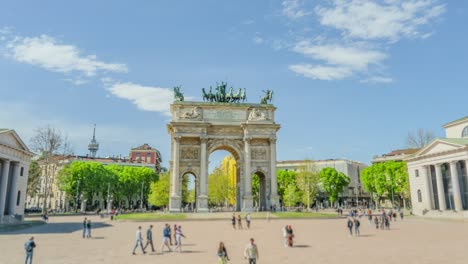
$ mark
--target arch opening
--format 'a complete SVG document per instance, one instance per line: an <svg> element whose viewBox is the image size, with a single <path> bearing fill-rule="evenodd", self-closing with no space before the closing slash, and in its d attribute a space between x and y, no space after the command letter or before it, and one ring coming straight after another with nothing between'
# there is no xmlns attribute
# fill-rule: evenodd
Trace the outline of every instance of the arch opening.
<svg viewBox="0 0 468 264"><path fill-rule="evenodd" d="M266 181L266 177L264 173L260 171L256 171L252 176L252 193L254 204L254 208L258 211L266 211L268 210L267 206Z"/></svg>
<svg viewBox="0 0 468 264"><path fill-rule="evenodd" d="M196 211L197 207L197 197L199 193L199 182L197 178L194 173L190 172L186 172L182 177L182 187L181 191L182 205L183 211L190 212L192 212Z"/></svg>
<svg viewBox="0 0 468 264"><path fill-rule="evenodd" d="M209 163L208 186L208 198L209 206L215 211L240 211L241 207L240 181L239 160L239 155L234 149L223 145L224 146L219 146L210 150L208 159Z"/></svg>

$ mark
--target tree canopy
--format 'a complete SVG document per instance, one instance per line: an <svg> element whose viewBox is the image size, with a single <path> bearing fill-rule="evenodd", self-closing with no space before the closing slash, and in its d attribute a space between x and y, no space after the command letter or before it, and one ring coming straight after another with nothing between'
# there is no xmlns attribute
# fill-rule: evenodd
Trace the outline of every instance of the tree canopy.
<svg viewBox="0 0 468 264"><path fill-rule="evenodd" d="M170 184L170 176L169 172L167 172L161 175L160 174L159 180L151 183L150 188L150 193L148 199L149 203L159 207L168 206L169 202Z"/></svg>
<svg viewBox="0 0 468 264"><path fill-rule="evenodd" d="M337 170L333 168L328 167L322 169L319 174L321 187L329 194L329 198L331 205L337 200L338 196L343 190L344 187L348 186L350 182L350 178L342 172L338 172Z"/></svg>

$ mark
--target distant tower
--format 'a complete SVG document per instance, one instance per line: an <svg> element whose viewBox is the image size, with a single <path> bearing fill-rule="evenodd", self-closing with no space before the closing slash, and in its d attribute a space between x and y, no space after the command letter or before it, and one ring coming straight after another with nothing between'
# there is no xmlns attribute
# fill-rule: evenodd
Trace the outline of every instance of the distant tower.
<svg viewBox="0 0 468 264"><path fill-rule="evenodd" d="M96 124L94 124L93 138L92 139L88 146L88 150L90 151L90 157L94 158L95 156L96 158L96 152L97 152L99 148L99 144L96 140L95 135L96 128Z"/></svg>

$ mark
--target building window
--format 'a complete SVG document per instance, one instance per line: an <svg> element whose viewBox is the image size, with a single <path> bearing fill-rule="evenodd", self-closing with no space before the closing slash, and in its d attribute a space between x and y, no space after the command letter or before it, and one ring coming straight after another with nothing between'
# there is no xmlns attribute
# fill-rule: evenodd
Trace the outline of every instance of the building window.
<svg viewBox="0 0 468 264"><path fill-rule="evenodd" d="M140 158L140 153L136 153L135 156L136 154L136 158Z"/></svg>
<svg viewBox="0 0 468 264"><path fill-rule="evenodd" d="M24 174L24 167L21 167L20 172L20 176L23 176Z"/></svg>
<svg viewBox="0 0 468 264"><path fill-rule="evenodd" d="M419 171L417 168L415 171L415 177L419 177Z"/></svg>
<svg viewBox="0 0 468 264"><path fill-rule="evenodd" d="M462 133L462 137L468 137L468 126L467 126L463 129Z"/></svg>
<svg viewBox="0 0 468 264"><path fill-rule="evenodd" d="M16 206L19 206L20 205L21 195L21 191L18 191L17 196Z"/></svg>
<svg viewBox="0 0 468 264"><path fill-rule="evenodd" d="M418 198L418 202L422 202L422 197L421 190L418 190L417 193Z"/></svg>
<svg viewBox="0 0 468 264"><path fill-rule="evenodd" d="M150 158L151 157L151 153L147 153L147 157Z"/></svg>

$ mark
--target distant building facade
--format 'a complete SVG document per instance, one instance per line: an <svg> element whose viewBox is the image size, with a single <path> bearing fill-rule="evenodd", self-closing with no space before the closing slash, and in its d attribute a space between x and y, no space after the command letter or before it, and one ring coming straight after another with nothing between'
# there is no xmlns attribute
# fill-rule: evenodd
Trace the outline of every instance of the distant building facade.
<svg viewBox="0 0 468 264"><path fill-rule="evenodd" d="M367 205L370 200L370 196L363 189L361 184L360 177L362 170L367 167L367 165L359 162L345 159L330 159L328 160L318 160L314 161L317 170L319 171L324 168L328 167L333 168L340 172L341 172L350 177L350 183L343 193L340 194L337 202L341 206L355 206L357 201L361 205ZM306 160L291 160L287 161L277 161L277 170L298 171L305 164ZM329 206L327 199L326 194L320 192L319 197L319 201L326 206Z"/></svg>
<svg viewBox="0 0 468 264"><path fill-rule="evenodd" d="M379 156L374 156L372 161L373 165L375 163L379 163L389 161L397 161L395 162L403 161L411 157L417 152L420 150L418 149L413 148L410 148L406 149L394 150L389 153Z"/></svg>
<svg viewBox="0 0 468 264"><path fill-rule="evenodd" d="M161 166L162 160L161 153L156 149L150 146L146 143L136 148L132 148L130 152L129 158L131 162L143 163L150 164L154 164L155 169L156 173L161 171Z"/></svg>
<svg viewBox="0 0 468 264"><path fill-rule="evenodd" d="M24 209L30 161L33 155L15 131L11 129L0 129L0 223L15 223L24 219Z"/></svg>
<svg viewBox="0 0 468 264"><path fill-rule="evenodd" d="M446 132L446 138L438 138L406 160L407 161L410 184L413 213L419 215L449 217L459 217L468 218L468 116L443 125Z"/></svg>

